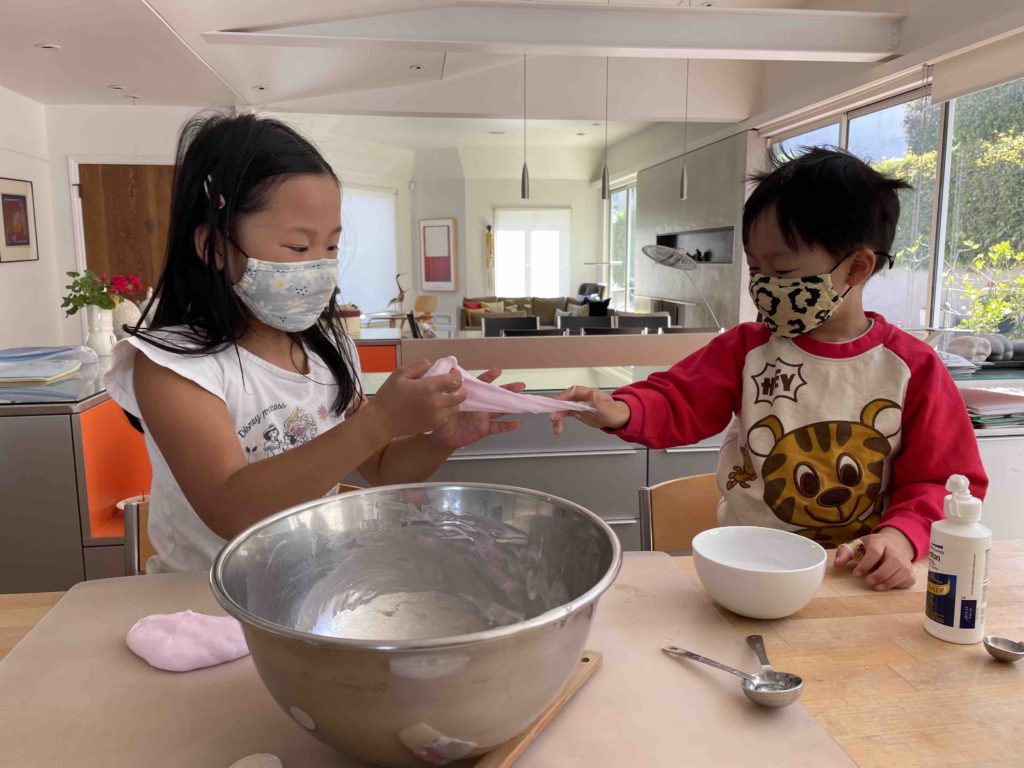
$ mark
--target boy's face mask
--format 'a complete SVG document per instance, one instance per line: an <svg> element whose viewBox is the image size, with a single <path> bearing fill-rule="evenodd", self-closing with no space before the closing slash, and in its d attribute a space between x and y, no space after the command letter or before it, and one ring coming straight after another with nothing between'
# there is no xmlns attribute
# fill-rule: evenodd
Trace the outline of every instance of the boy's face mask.
<svg viewBox="0 0 1024 768"><path fill-rule="evenodd" d="M242 278L233 287L235 292L258 320L272 327L287 332L300 332L314 325L328 304L338 283L338 262L334 258L288 263L269 262L249 257L236 243L235 247L246 257L246 266Z"/></svg>
<svg viewBox="0 0 1024 768"><path fill-rule="evenodd" d="M748 287L749 293L761 316L762 321L773 334L789 338L810 332L826 322L849 291L850 286L840 295L833 286L831 275L850 254L827 273L802 277L776 277L758 273L751 273Z"/></svg>

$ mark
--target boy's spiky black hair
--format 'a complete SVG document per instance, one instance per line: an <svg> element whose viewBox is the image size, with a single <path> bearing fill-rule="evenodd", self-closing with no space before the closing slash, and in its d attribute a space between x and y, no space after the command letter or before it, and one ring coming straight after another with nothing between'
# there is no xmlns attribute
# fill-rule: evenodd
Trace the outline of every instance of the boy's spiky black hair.
<svg viewBox="0 0 1024 768"><path fill-rule="evenodd" d="M780 230L789 246L795 249L801 244L822 247L838 260L859 249L867 248L879 254L875 266L876 273L890 262L889 252L892 246L900 213L899 190L912 189L908 181L883 175L855 156L836 148L813 148L794 158L777 153L772 156L772 170L750 176L757 185L744 206L742 229L743 244L747 247L752 224L770 208L774 208Z"/></svg>

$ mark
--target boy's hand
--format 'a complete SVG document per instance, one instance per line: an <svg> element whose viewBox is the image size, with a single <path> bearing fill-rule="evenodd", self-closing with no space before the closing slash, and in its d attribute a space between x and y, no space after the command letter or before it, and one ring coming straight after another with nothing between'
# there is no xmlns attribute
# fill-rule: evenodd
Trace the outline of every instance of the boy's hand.
<svg viewBox="0 0 1024 768"><path fill-rule="evenodd" d="M630 418L630 412L627 405L612 398L610 394L599 389L580 386L574 386L558 395L556 399L566 401L581 402L589 404L595 408L594 413L582 412L567 412L571 416L577 418L588 426L605 429L618 429L626 425ZM562 434L566 412L560 412L551 415L555 435Z"/></svg>
<svg viewBox="0 0 1024 768"><path fill-rule="evenodd" d="M855 565L853 574L858 577L866 577L867 584L878 591L908 588L914 584L916 579L912 568L914 549L908 538L897 529L892 527L885 527L877 533L865 536L859 540L863 545L863 555L857 563L855 550L857 546L842 545L838 548L835 560L835 567L842 567L851 563Z"/></svg>

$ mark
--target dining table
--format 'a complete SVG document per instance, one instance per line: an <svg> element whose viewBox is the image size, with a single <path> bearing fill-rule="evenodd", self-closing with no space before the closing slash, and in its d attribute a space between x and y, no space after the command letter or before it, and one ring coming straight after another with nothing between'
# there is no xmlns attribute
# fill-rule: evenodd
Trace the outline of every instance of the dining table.
<svg viewBox="0 0 1024 768"><path fill-rule="evenodd" d="M604 665L520 759L521 766L828 766L857 765L866 768L935 768L939 766L1020 766L1024 749L1024 730L1017 721L1024 706L1024 664L997 663L980 645L956 645L931 637L923 628L926 562L915 564L916 584L910 589L875 592L848 570L833 568L831 552L824 581L813 599L795 615L772 621L746 619L713 604L701 588L692 557L627 552L619 578L602 599L588 645L604 651ZM273 705L248 659L181 676L149 669L123 647L123 632L139 614L190 607L218 614L203 572L85 582L66 593L0 595L0 657L0 709L0 755L32 756L28 765L141 765L138 755L153 750L143 764L227 767L240 746L226 747L227 740L276 751L285 766L354 766L311 739ZM757 667L742 637L760 633L776 668L803 676L805 690L798 704L785 710L760 710L745 701L733 677L659 653L661 643L708 644L691 650L752 670ZM993 542L986 628L992 633L1024 640L1024 539Z"/></svg>

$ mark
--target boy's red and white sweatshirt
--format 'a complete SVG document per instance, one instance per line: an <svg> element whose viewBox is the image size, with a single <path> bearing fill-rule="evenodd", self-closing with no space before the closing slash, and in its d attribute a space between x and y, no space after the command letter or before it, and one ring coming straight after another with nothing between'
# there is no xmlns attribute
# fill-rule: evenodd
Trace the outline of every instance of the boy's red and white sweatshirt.
<svg viewBox="0 0 1024 768"><path fill-rule="evenodd" d="M798 532L826 545L835 545L891 525L911 540L918 558L927 553L931 523L942 518L946 482L951 473L968 476L973 495L983 499L988 484L969 417L955 383L931 347L885 321L879 314L867 313L872 325L864 335L845 343L826 343L805 335L791 339L772 335L762 324L746 323L735 327L666 371L612 393L631 409L628 424L615 433L625 440L656 448L691 444L725 431L716 481L723 496L719 509L720 525L761 525Z"/></svg>

